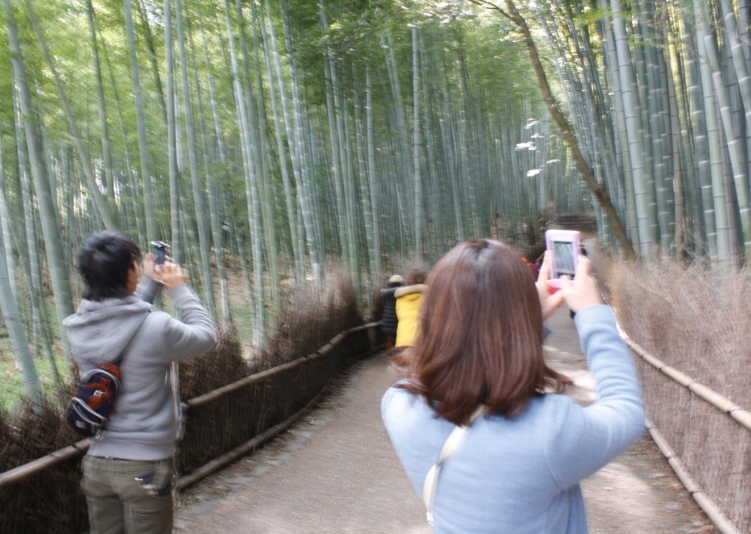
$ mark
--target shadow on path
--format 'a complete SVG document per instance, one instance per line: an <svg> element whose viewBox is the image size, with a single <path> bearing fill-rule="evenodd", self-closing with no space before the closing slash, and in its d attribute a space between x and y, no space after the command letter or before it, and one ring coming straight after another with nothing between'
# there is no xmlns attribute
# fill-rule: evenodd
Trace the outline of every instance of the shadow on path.
<svg viewBox="0 0 751 534"><path fill-rule="evenodd" d="M260 451L240 461L181 494L175 532L204 533L283 533L287 534L332 533L426 534L431 532L425 521L423 505L396 457L380 419L380 398L396 378L388 369L388 359L382 355L356 366L348 377L335 384L333 394L292 429ZM592 534L669 534L714 532L711 524L684 490L651 440L647 437L582 484ZM556 332L545 341L550 365L574 378L576 387L570 394L580 402L587 403L594 399L594 382L587 370L573 323L566 310L560 310L548 323ZM513 533L513 527L498 531Z"/></svg>

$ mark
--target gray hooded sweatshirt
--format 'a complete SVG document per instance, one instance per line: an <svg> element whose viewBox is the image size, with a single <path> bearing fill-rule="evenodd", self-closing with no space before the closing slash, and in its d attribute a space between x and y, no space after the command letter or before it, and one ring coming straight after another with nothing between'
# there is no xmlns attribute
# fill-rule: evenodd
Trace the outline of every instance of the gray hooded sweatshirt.
<svg viewBox="0 0 751 534"><path fill-rule="evenodd" d="M167 291L179 313L180 321L161 311L155 311L151 303L160 285L145 276L135 295L120 299L110 299L99 302L82 300L77 312L63 321L71 347L82 376L97 365L115 361L122 352L123 356L120 366L123 388L101 439L93 439L88 454L93 456L146 461L160 460L171 457L174 453L177 430L174 399L168 373L171 362L198 356L213 348L217 341L217 332L209 314L195 294L184 284Z"/></svg>

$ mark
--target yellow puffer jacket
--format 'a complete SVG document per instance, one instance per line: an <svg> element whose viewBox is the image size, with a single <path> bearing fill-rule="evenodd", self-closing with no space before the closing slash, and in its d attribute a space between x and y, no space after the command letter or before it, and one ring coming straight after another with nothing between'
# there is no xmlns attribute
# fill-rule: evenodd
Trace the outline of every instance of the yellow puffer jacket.
<svg viewBox="0 0 751 534"><path fill-rule="evenodd" d="M397 336L396 335L395 347L410 347L414 345L418 333L419 319L419 312L422 300L422 293L428 287L423 284L417 284L400 288L393 294L396 298L396 311L398 319Z"/></svg>

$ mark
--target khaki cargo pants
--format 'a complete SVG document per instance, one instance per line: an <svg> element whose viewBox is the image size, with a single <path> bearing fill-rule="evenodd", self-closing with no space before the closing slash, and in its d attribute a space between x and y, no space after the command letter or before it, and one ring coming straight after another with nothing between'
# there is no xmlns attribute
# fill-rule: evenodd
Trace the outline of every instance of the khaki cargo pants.
<svg viewBox="0 0 751 534"><path fill-rule="evenodd" d="M86 496L91 534L168 534L172 531L173 517L172 481L174 472L171 458L157 461L142 461L95 457L87 455L83 461L83 477L81 485Z"/></svg>

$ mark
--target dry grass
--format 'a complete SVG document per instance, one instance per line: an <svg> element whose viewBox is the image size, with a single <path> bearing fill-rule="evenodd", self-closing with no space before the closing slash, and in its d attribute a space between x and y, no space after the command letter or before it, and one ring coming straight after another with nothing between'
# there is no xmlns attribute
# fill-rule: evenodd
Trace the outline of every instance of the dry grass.
<svg viewBox="0 0 751 534"><path fill-rule="evenodd" d="M186 474L286 419L304 406L320 392L349 359L370 349L367 332L360 332L349 336L327 355L193 409L188 414L185 437L181 445L177 465L182 474ZM297 291L292 295L259 355L248 362L244 359L241 344L230 333L223 333L216 349L201 357L181 364L181 394L184 399L190 399L251 374L314 352L341 331L363 323L357 304L355 292L348 278L335 272L322 286ZM80 489L80 459L60 464L20 483L0 489L0 533L77 533L87 530L85 499ZM21 409L12 415L0 412L0 473L74 443L78 439L62 419L59 410L47 409L35 415L28 409Z"/></svg>
<svg viewBox="0 0 751 534"><path fill-rule="evenodd" d="M253 368L269 368L314 352L338 333L363 323L363 318L357 304L357 297L351 281L343 270L333 269L328 272L322 286L309 285L301 288L294 293L276 320L276 328L268 336L264 347L252 361ZM307 312L301 315L301 309Z"/></svg>
<svg viewBox="0 0 751 534"><path fill-rule="evenodd" d="M748 270L724 274L698 266L686 268L674 261L663 260L647 265L601 262L598 272L625 330L635 341L657 357L747 409L751 409L751 312L751 290ZM751 433L731 419L638 358L649 415L692 474L741 531L751 532Z"/></svg>
<svg viewBox="0 0 751 534"><path fill-rule="evenodd" d="M85 531L87 523L85 499L78 486L80 478L80 459L61 463L20 483L4 487L0 491L0 531L7 533L46 533L53 534ZM24 405L12 416L0 413L0 473L28 462L71 444L79 439L62 419L59 410L47 407L34 414L28 405Z"/></svg>
<svg viewBox="0 0 751 534"><path fill-rule="evenodd" d="M211 459L225 453L291 416L320 392L349 356L360 354L368 350L367 332L350 335L333 351L325 356L266 379L191 410L186 425L186 433L178 459L178 466L183 475L191 472ZM221 377L229 373L233 378L227 383L256 372L311 354L343 330L362 324L362 317L358 309L354 290L348 278L340 273L332 273L322 286L302 288L295 293L277 319L276 327L271 331L263 348L246 364L242 357L240 344L224 335L218 349L181 367L182 397L188 399L222 386Z"/></svg>

